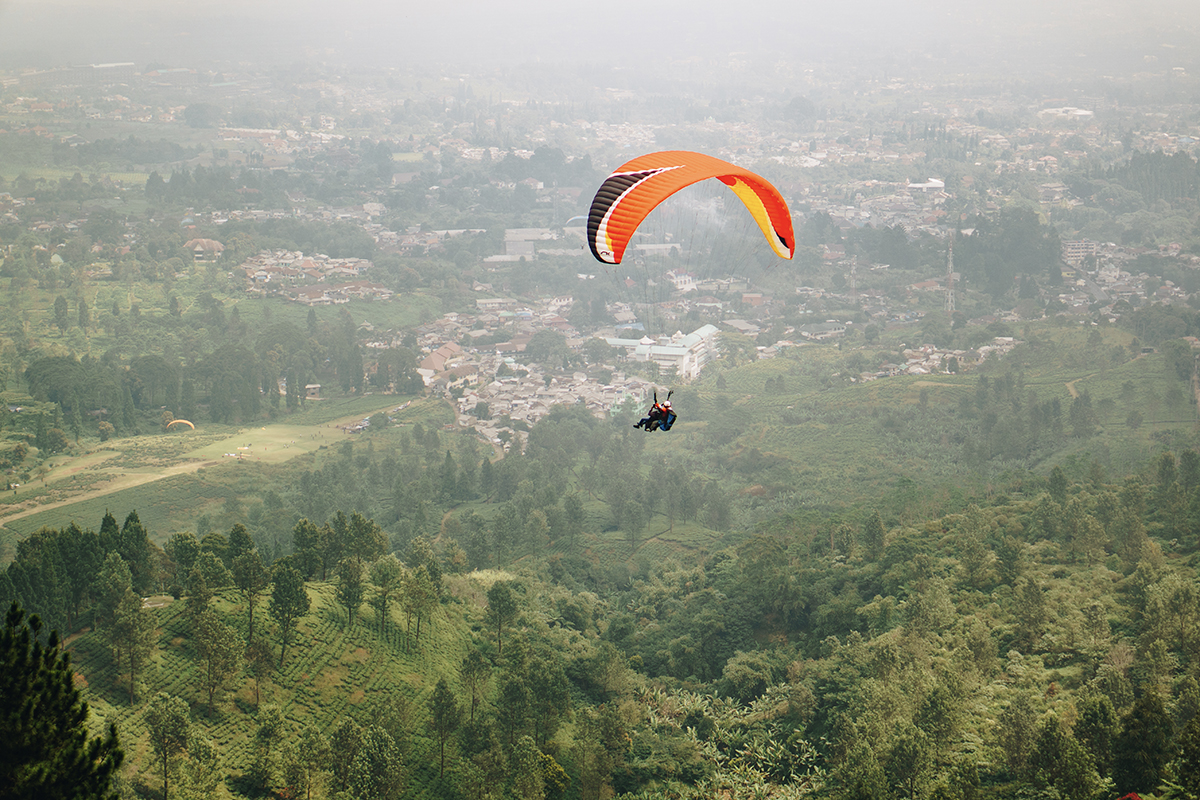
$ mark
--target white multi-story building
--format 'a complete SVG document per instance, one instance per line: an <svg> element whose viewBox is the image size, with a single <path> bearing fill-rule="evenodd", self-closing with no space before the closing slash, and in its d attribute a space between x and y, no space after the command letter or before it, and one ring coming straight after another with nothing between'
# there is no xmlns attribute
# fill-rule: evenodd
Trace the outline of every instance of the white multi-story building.
<svg viewBox="0 0 1200 800"><path fill-rule="evenodd" d="M640 339L630 339L610 338L606 340L611 346L624 349L627 357L637 361L657 363L662 373L668 375L673 372L681 378L690 380L698 377L704 366L720 356L717 342L719 330L711 324L707 324L688 334L678 331L670 337L664 336L656 340L647 336Z"/></svg>
<svg viewBox="0 0 1200 800"><path fill-rule="evenodd" d="M695 275L682 269L676 269L666 273L665 277L672 283L676 292L684 294L696 291L697 288L695 279Z"/></svg>

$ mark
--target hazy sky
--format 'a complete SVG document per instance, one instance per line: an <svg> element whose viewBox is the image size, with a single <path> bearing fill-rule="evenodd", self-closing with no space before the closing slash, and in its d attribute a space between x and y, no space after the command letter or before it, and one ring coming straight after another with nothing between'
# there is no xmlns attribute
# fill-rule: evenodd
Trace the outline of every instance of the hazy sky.
<svg viewBox="0 0 1200 800"><path fill-rule="evenodd" d="M606 62L632 58L679 59L743 52L794 60L859 62L896 54L925 53L965 60L1099 58L1107 54L1160 56L1191 60L1200 55L1200 0L837 0L744 0L720 3L703 0L610 0L604 3L545 0L215 0L0 0L0 67L112 61L157 62L178 66L217 61L291 62L304 59L400 66L414 62Z"/></svg>

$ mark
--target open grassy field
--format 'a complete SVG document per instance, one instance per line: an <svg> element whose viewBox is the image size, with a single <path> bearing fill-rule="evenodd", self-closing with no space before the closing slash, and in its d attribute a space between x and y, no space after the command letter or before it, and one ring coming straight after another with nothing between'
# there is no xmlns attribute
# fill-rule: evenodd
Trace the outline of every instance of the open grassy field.
<svg viewBox="0 0 1200 800"><path fill-rule="evenodd" d="M56 182L61 179L70 179L77 173L87 175L97 171L90 167L22 167L0 163L0 176L8 180L14 180L22 175L31 179L43 179ZM149 173L103 170L103 174L108 178L128 188L141 188L145 184Z"/></svg>
<svg viewBox="0 0 1200 800"><path fill-rule="evenodd" d="M9 535L23 536L44 526L60 527L73 521L93 529L109 508L122 515L134 508L157 540L173 531L192 527L191 522L208 508L223 502L229 495L225 483L339 443L349 436L340 428L377 412L392 412L414 398L379 395L368 396L310 403L285 421L248 428L206 425L195 431L179 430L166 434L118 439L77 457L61 456L51 460L55 467L41 480L2 497L0 521ZM425 398L392 415L398 421L422 419L426 414L425 405L439 403Z"/></svg>

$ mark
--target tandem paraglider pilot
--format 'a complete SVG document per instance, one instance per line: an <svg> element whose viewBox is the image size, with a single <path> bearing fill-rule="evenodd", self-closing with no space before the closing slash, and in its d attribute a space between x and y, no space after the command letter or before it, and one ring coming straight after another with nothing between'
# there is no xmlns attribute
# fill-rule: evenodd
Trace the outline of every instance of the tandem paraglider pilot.
<svg viewBox="0 0 1200 800"><path fill-rule="evenodd" d="M641 428L647 432L660 429L668 432L678 416L672 409L670 400L673 390L671 390L664 401L660 404L657 399L657 392L654 393L654 401L647 415L636 423L634 427Z"/></svg>

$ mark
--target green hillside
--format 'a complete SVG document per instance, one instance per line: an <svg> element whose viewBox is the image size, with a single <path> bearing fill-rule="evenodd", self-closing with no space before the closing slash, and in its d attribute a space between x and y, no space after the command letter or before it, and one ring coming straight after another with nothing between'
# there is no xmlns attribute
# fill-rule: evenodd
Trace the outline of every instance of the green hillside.
<svg viewBox="0 0 1200 800"><path fill-rule="evenodd" d="M406 732L411 773L407 781L419 788L436 780L419 766L427 761L432 743L422 720L436 679L446 676L458 693L457 669L472 642L471 623L482 616L469 587L462 587L467 599L440 607L422 626L420 641L405 647L404 617L393 607L387 634L382 633L374 613L367 608L352 628L347 625L346 609L336 603L332 585L314 582L307 587L313 605L294 635L282 669L278 669L279 645L272 645L273 670L262 679L257 703L254 678L244 672L233 678L209 714L201 667L197 663L192 622L183 603L165 598L166 605L152 609L156 630L155 654L139 681L145 688L131 707L124 674L112 663L111 649L100 634L84 633L69 643L77 669L88 688L88 698L98 722L116 721L139 780L154 785L144 717L147 696L159 691L183 698L191 707L195 724L217 745L229 776L226 794L254 793L244 774L255 761L256 710L260 702L279 705L294 734L310 723L328 734L340 718L351 716L365 721L395 708L407 709ZM212 607L245 636L245 604L229 589L213 599ZM260 619L267 620L267 602L260 602Z"/></svg>
<svg viewBox="0 0 1200 800"><path fill-rule="evenodd" d="M1120 475L1137 469L1159 448L1192 441L1197 418L1188 380L1180 377L1168 354L1154 353L1132 357L1129 334L1117 329L1086 329L1028 325L1024 339L1012 352L965 373L899 376L852 384L863 358L861 349L843 351L831 346L793 348L774 358L732 368L707 370L699 384L678 389L675 406L680 410L679 437L656 437L646 445L653 455L701 457L706 468L721 471L743 487L761 484L767 497L787 497L787 505L814 508L826 513L873 504L902 484L915 483L929 493L913 510L914 520L956 508L936 500L949 490L961 496L985 494L1061 463L1078 478L1091 462ZM1071 407L1081 397L1086 399L1088 424L1075 426ZM1035 407L1056 404L1055 419L1033 421ZM1129 424L1132 412L1140 414L1136 427Z"/></svg>
<svg viewBox="0 0 1200 800"><path fill-rule="evenodd" d="M448 572L415 640L411 587L398 592L387 636L379 633L371 583L352 626L339 593L345 581L306 583L311 606L301 618L282 669L261 677L261 711L255 699L255 678L235 668L209 714L190 601L151 598L140 611L153 619L153 640L131 704L127 670L113 663L114 627L83 633L69 642L95 727L116 720L128 753L123 792L154 797L163 776L151 752L146 714L160 690L187 702L194 740L209 739L219 754L217 796L292 796L301 741L345 738L347 718L368 731L387 732L396 767L386 792L355 797L556 797L699 798L719 795L781 797L1108 797L1194 779L1191 738L1200 732L1200 687L1191 667L1200 594L1195 577L1200 501L1200 455L1160 456L1146 480L1071 482L1055 468L1044 492L1025 500L1002 498L911 527L871 515L859 524L782 525L699 559L647 558L620 575L556 542L549 557L525 555L517 568L457 574L452 551L438 556L418 538L406 554L409 577ZM472 706L466 667L473 652L486 675L473 722L464 720L447 737L446 772L441 776L433 697L441 679L464 711ZM210 605L243 643L248 615L240 592L221 589ZM315 796L335 796L340 773L363 779L364 761L340 764L336 752L316 774ZM30 547L6 573L27 597L39 596ZM178 797L194 790L197 757L190 746L173 778ZM278 635L260 595L255 628L277 658ZM262 732L276 705L282 729L273 739ZM34 536L45 565L50 538ZM587 545L603 551L605 537L588 534ZM500 639L490 609L503 609Z"/></svg>

